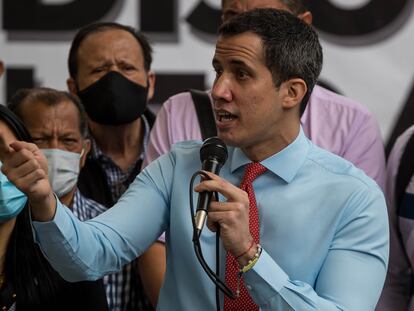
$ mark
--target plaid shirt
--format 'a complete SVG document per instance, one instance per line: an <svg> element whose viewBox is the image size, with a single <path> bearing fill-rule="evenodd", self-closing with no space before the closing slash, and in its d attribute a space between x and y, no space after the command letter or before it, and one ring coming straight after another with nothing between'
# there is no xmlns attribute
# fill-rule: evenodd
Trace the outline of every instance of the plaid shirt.
<svg viewBox="0 0 414 311"><path fill-rule="evenodd" d="M139 277L137 264L134 260L133 262L124 266L122 271L118 273L105 276L103 280L105 285L109 308L110 311L143 310L153 310L149 301L146 297ZM141 116L144 126L144 139L143 150L135 162L124 172L113 162L111 158L104 154L92 137L91 142L92 144L91 155L101 166L107 177L107 181L113 199L115 203L128 187L130 182L136 177L131 175L137 166L141 166L149 136L150 126L144 115Z"/></svg>
<svg viewBox="0 0 414 311"><path fill-rule="evenodd" d="M79 220L84 221L91 219L106 211L107 209L106 207L88 198L84 197L78 189L77 190L74 196L71 207L73 213Z"/></svg>

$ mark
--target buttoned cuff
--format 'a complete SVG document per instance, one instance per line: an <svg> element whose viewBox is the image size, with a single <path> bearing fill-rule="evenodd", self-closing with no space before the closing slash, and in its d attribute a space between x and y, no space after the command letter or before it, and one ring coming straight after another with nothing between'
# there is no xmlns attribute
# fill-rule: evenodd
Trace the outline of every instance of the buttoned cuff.
<svg viewBox="0 0 414 311"><path fill-rule="evenodd" d="M284 286L289 280L288 276L267 252L263 249L259 259L252 269L244 274L244 280L246 288L253 299L259 306L266 305L272 297L274 297Z"/></svg>

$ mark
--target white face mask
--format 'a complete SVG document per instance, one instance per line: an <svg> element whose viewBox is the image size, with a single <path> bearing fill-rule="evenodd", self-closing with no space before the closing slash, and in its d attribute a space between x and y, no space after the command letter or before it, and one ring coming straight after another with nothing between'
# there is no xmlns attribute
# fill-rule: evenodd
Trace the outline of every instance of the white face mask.
<svg viewBox="0 0 414 311"><path fill-rule="evenodd" d="M83 153L83 149L81 154L62 150L58 149L41 149L47 159L48 163L48 173L49 181L51 185L53 190L59 198L60 198L68 193L74 188L77 183L79 173L80 159Z"/></svg>

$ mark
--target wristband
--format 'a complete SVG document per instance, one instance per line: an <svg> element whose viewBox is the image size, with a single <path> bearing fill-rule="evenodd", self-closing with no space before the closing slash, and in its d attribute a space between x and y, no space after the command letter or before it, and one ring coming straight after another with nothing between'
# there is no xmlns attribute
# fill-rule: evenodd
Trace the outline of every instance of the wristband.
<svg viewBox="0 0 414 311"><path fill-rule="evenodd" d="M248 262L245 266L239 269L239 272L237 278L237 282L236 297L239 297L240 295L240 281L244 273L248 272L257 262L258 261L262 251L262 248L260 244L257 244L257 250L254 256Z"/></svg>
<svg viewBox="0 0 414 311"><path fill-rule="evenodd" d="M253 238L252 241L250 245L247 250L242 253L239 255L235 257L235 261L236 260L244 255L248 252L249 252L252 247L253 246L255 242Z"/></svg>
<svg viewBox="0 0 414 311"><path fill-rule="evenodd" d="M257 245L257 251L253 257L253 258L250 259L246 265L239 270L239 274L241 275L247 272L248 271L255 265L259 258L262 250L262 248L258 243Z"/></svg>

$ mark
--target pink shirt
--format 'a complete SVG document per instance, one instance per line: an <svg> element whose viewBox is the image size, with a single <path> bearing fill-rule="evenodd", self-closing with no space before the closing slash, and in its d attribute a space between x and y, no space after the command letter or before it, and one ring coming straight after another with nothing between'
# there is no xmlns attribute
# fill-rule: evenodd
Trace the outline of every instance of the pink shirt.
<svg viewBox="0 0 414 311"><path fill-rule="evenodd" d="M301 119L302 126L305 133L315 144L336 154L348 160L361 169L372 178L383 188L385 171L385 162L384 149L377 122L369 111L359 103L329 91L319 86L315 86L304 114ZM186 140L201 140L201 134L197 117L192 99L189 92L184 92L171 97L165 102L158 113L156 121L151 132L144 165L148 164L161 155L168 152L173 143Z"/></svg>

